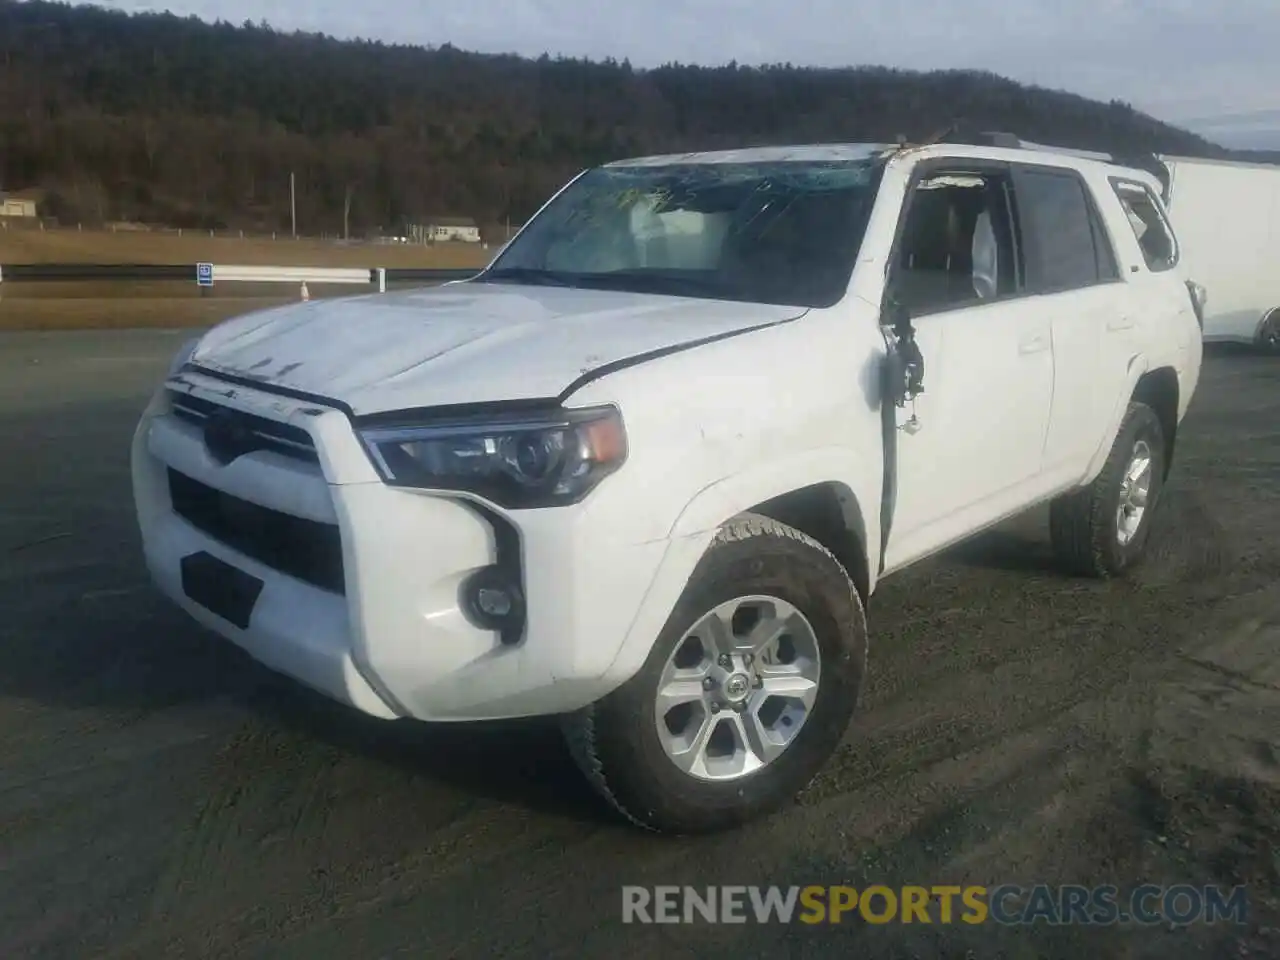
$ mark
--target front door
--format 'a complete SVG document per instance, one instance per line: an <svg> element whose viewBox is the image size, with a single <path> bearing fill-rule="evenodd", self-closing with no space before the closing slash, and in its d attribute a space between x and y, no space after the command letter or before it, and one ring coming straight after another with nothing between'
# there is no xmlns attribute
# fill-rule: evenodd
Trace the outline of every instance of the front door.
<svg viewBox="0 0 1280 960"><path fill-rule="evenodd" d="M891 266L888 293L909 312L925 365L924 392L896 412L894 488L884 573L941 549L974 530L1019 510L1042 484L1041 467L1053 393L1053 340L1048 316L1026 307L1021 256L1012 222L1012 179L1006 165L957 163L931 167L914 179Z"/></svg>

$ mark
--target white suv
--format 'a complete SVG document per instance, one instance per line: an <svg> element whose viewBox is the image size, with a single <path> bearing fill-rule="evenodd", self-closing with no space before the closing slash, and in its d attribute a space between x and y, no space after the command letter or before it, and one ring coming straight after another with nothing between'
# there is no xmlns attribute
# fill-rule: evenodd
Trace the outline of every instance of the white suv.
<svg viewBox="0 0 1280 960"><path fill-rule="evenodd" d="M1004 143L811 146L633 159L585 171L555 195L481 274L446 287L290 305L223 323L183 349L144 415L133 442L132 475L146 561L158 587L196 619L277 670L373 716L449 722L562 714L571 749L596 788L635 824L684 833L728 826L782 805L811 779L844 737L863 682L867 653L866 602L880 579L1037 503L1051 501L1053 543L1070 569L1097 576L1121 574L1139 558L1201 363L1198 290L1182 272L1155 178L1139 169ZM1157 259L1136 240L1137 222L1165 237Z"/></svg>

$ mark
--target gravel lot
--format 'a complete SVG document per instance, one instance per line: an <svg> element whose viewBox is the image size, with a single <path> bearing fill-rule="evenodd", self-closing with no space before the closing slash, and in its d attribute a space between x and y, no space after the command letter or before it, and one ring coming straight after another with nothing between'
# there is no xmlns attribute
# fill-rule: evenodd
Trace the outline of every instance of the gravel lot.
<svg viewBox="0 0 1280 960"><path fill-rule="evenodd" d="M0 955L7 957L538 957L1160 957L1280 956L1280 363L1239 353L1212 353L1184 432L1150 560L1133 582L1106 584L1064 578L1052 570L1040 511L886 582L871 603L872 671L866 705L840 754L793 809L739 833L690 841L652 839L618 825L594 800L547 723L446 729L368 721L275 678L174 612L147 587L134 531L127 467L127 441L148 393L184 336L178 331L0 335L0 701ZM1247 927L862 926L622 926L620 884L940 883L1248 883L1252 916Z"/></svg>

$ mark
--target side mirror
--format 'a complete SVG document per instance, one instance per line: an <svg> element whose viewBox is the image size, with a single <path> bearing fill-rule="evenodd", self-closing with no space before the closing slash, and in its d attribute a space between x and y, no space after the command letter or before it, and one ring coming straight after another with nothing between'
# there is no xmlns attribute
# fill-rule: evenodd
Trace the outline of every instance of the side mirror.
<svg viewBox="0 0 1280 960"><path fill-rule="evenodd" d="M882 310L882 325L888 327L893 339L887 356L886 383L887 397L895 406L902 407L923 392L924 360L915 339L915 331L909 310L892 294L887 293Z"/></svg>

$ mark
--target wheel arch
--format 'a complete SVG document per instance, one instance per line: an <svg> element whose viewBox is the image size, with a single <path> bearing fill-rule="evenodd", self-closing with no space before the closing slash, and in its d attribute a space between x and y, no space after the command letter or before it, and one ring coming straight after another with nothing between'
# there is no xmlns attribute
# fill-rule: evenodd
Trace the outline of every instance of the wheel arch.
<svg viewBox="0 0 1280 960"><path fill-rule="evenodd" d="M1092 482L1101 472L1120 429L1130 402L1141 402L1151 406L1160 420L1166 443L1164 472L1167 479L1178 434L1181 384L1175 368L1169 364L1152 368L1145 357L1135 357L1130 363L1128 387L1119 397L1106 431L1089 464L1082 481L1082 486Z"/></svg>
<svg viewBox="0 0 1280 960"><path fill-rule="evenodd" d="M1177 373L1172 366L1162 366L1143 372L1132 390L1131 401L1143 403L1152 408L1160 422L1165 444L1163 473L1166 480L1172 465L1178 430L1178 414L1180 399L1180 386Z"/></svg>
<svg viewBox="0 0 1280 960"><path fill-rule="evenodd" d="M1275 306L1264 310L1255 329L1253 340L1253 347L1261 349L1266 349L1263 341L1263 337L1269 323L1275 320L1280 321L1280 306Z"/></svg>
<svg viewBox="0 0 1280 960"><path fill-rule="evenodd" d="M810 484L769 498L751 506L742 512L762 515L792 527L811 537L833 554L853 581L864 604L868 601L872 585L867 547L868 541L864 515L855 493L843 482L830 480Z"/></svg>
<svg viewBox="0 0 1280 960"><path fill-rule="evenodd" d="M810 451L797 457L764 464L708 486L691 499L675 521L670 535L675 539L697 536L710 539L714 532L743 513L754 513L790 525L818 541L836 557L857 585L864 603L874 589L876 568L872 565L871 546L879 544L879 498L882 486L881 449L862 456L852 448L834 447Z"/></svg>
<svg viewBox="0 0 1280 960"><path fill-rule="evenodd" d="M797 528L831 552L846 570L865 605L876 584L866 545L878 542L878 529L869 528L878 515L864 508L877 506L864 491L860 497L848 482L829 478L848 475L847 468L866 469L852 456L846 464L843 452L819 459L831 470L790 472L790 483L778 476L746 475L705 488L687 505L671 531L667 549L624 640L605 674L614 685L624 682L641 666L656 636L673 611L692 574L721 527L743 514L756 513ZM879 476L869 478L878 491Z"/></svg>

